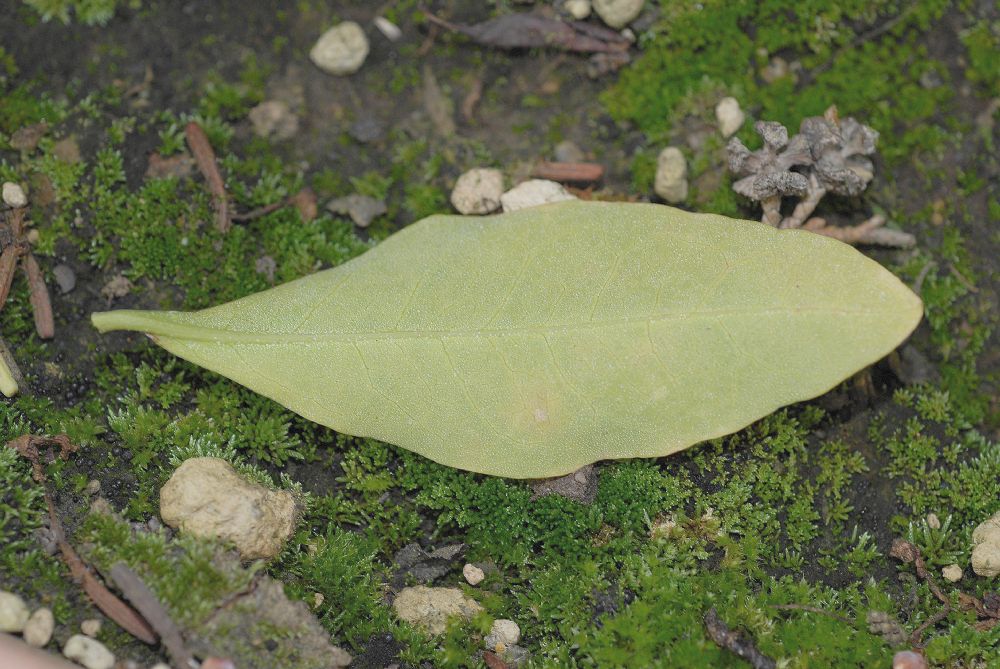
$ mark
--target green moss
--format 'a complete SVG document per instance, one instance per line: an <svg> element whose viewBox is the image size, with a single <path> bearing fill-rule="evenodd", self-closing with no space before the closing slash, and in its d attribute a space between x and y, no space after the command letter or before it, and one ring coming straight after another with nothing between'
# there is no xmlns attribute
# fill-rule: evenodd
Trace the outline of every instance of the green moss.
<svg viewBox="0 0 1000 669"><path fill-rule="evenodd" d="M99 24L104 25L110 20L120 5L126 5L136 9L140 4L139 0L74 0L23 0L26 4L36 11L41 16L43 21L48 21L54 18L65 24L70 23L72 15L82 23L89 25Z"/></svg>

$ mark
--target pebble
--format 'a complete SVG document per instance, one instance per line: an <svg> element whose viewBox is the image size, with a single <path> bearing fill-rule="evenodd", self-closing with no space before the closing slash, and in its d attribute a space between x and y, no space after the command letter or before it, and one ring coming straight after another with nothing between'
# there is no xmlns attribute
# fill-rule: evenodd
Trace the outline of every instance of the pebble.
<svg viewBox="0 0 1000 669"><path fill-rule="evenodd" d="M586 158L584 152L573 142L569 140L563 140L557 144L554 150L554 157L557 162L583 162Z"/></svg>
<svg viewBox="0 0 1000 669"><path fill-rule="evenodd" d="M929 513L926 518L926 522L928 527L933 530L937 530L941 528L941 523L939 517L934 513Z"/></svg>
<svg viewBox="0 0 1000 669"><path fill-rule="evenodd" d="M381 138L383 134L383 127L378 121L371 117L365 117L353 123L348 129L348 134L354 139L363 144L375 141Z"/></svg>
<svg viewBox="0 0 1000 669"><path fill-rule="evenodd" d="M484 571L480 568L470 563L466 563L463 568L463 575L466 581L471 585L475 586L482 582L485 577Z"/></svg>
<svg viewBox="0 0 1000 669"><path fill-rule="evenodd" d="M567 12L576 20L584 20L591 14L592 8L590 0L566 0L564 7Z"/></svg>
<svg viewBox="0 0 1000 669"><path fill-rule="evenodd" d="M617 29L622 28L639 16L643 8L645 0L593 0L593 9L608 26Z"/></svg>
<svg viewBox="0 0 1000 669"><path fill-rule="evenodd" d="M52 637L54 629L54 617L52 612L49 608L42 607L33 612L27 621L23 629L22 635L25 642L29 645L34 647L41 648L48 644Z"/></svg>
<svg viewBox="0 0 1000 669"><path fill-rule="evenodd" d="M13 208L19 208L27 205L27 198L23 189L20 185L13 182L4 182L2 186L2 199L4 203Z"/></svg>
<svg viewBox="0 0 1000 669"><path fill-rule="evenodd" d="M957 564L952 564L944 567L942 570L942 575L944 579L952 583L957 582L963 577L963 569Z"/></svg>
<svg viewBox="0 0 1000 669"><path fill-rule="evenodd" d="M521 636L521 632L519 627L514 621L507 619L498 619L494 621L490 631L485 638L486 647L502 652L508 647L516 645L519 641Z"/></svg>
<svg viewBox="0 0 1000 669"><path fill-rule="evenodd" d="M897 652L893 658L892 665L892 669L927 669L928 665L924 656L913 651L906 650Z"/></svg>
<svg viewBox="0 0 1000 669"><path fill-rule="evenodd" d="M688 192L687 169L686 160L682 152L677 147L666 147L658 156L654 187L655 193L669 203L679 203L686 199Z"/></svg>
<svg viewBox="0 0 1000 669"><path fill-rule="evenodd" d="M327 203L327 209L334 213L341 214L347 214L358 227L363 228L368 227L374 219L386 213L388 208L385 202L366 195L353 194L348 196L335 199Z"/></svg>
<svg viewBox="0 0 1000 669"><path fill-rule="evenodd" d="M267 100L257 105L249 111L248 117L253 126L254 133L261 137L273 137L278 140L285 140L291 138L299 131L299 119L291 110L286 102L279 100Z"/></svg>
<svg viewBox="0 0 1000 669"><path fill-rule="evenodd" d="M500 198L501 205L504 212L509 212L540 205L555 202L578 199L568 192L562 185L552 181L539 179L533 179L524 182L505 192Z"/></svg>
<svg viewBox="0 0 1000 669"><path fill-rule="evenodd" d="M393 42L398 41L402 36L402 31L395 23L382 16L376 16L373 22L377 29L388 39Z"/></svg>
<svg viewBox="0 0 1000 669"><path fill-rule="evenodd" d="M100 632L102 625L101 621L97 619L85 619L80 623L81 632L88 637L96 637Z"/></svg>
<svg viewBox="0 0 1000 669"><path fill-rule="evenodd" d="M60 263L53 268L53 275L62 295L72 291L76 285L76 275L73 269L68 265L64 263Z"/></svg>
<svg viewBox="0 0 1000 669"><path fill-rule="evenodd" d="M745 114L741 109L738 101L732 97L725 97L717 105L715 109L715 113L720 133L726 138L730 137L738 131L745 121Z"/></svg>
<svg viewBox="0 0 1000 669"><path fill-rule="evenodd" d="M0 590L0 632L21 632L30 617L30 612L24 601L20 596L10 592Z"/></svg>
<svg viewBox="0 0 1000 669"><path fill-rule="evenodd" d="M327 73L340 76L352 74L361 68L369 52L369 42L361 26L354 21L346 21L327 30L319 39L310 52L310 58L315 65Z"/></svg>
<svg viewBox="0 0 1000 669"><path fill-rule="evenodd" d="M94 639L78 634L70 637L63 648L63 655L89 669L113 669L115 662L114 655L102 644Z"/></svg>
<svg viewBox="0 0 1000 669"><path fill-rule="evenodd" d="M1000 511L982 523L973 531L972 538L974 546L971 558L972 569L977 575L990 578L1000 575Z"/></svg>
<svg viewBox="0 0 1000 669"><path fill-rule="evenodd" d="M277 555L293 532L299 513L294 497L287 491L270 489L243 479L226 460L209 457L189 458L180 465L160 491L160 516L165 524L200 537L216 537L233 541L243 560L268 559Z"/></svg>
<svg viewBox="0 0 1000 669"><path fill-rule="evenodd" d="M787 76L791 73L789 63L784 59L780 57L774 57L769 62L760 72L760 76L766 83L771 84L778 80Z"/></svg>
<svg viewBox="0 0 1000 669"><path fill-rule="evenodd" d="M503 176L499 169L476 168L467 171L458 178L451 194L450 200L455 209L462 214L488 214L500 208L503 191Z"/></svg>
<svg viewBox="0 0 1000 669"><path fill-rule="evenodd" d="M501 656L502 661L510 668L515 669L523 665L528 660L529 654L527 650L517 645L508 646Z"/></svg>
<svg viewBox="0 0 1000 669"><path fill-rule="evenodd" d="M432 634L442 634L446 629L449 617L456 616L469 620L484 609L477 602L465 596L461 590L457 588L414 586L405 588L398 593L392 604L399 618L423 629Z"/></svg>

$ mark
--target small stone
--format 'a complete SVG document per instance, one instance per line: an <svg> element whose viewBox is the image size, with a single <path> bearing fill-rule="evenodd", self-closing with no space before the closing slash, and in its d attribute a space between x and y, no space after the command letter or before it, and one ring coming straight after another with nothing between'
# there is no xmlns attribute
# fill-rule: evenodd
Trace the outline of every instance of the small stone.
<svg viewBox="0 0 1000 669"><path fill-rule="evenodd" d="M340 76L354 73L362 66L369 52L369 45L367 37L360 25L352 21L346 21L327 30L319 39L310 52L310 58L315 65L327 73Z"/></svg>
<svg viewBox="0 0 1000 669"><path fill-rule="evenodd" d="M34 647L41 648L48 644L51 639L54 629L54 617L52 611L47 608L43 607L38 609L30 616L25 625L22 633L24 641L29 645Z"/></svg>
<svg viewBox="0 0 1000 669"><path fill-rule="evenodd" d="M593 8L602 20L609 26L616 29L621 29L636 18L642 11L645 0L593 0Z"/></svg>
<svg viewBox="0 0 1000 669"><path fill-rule="evenodd" d="M677 147L667 147L661 151L658 157L654 188L655 193L669 203L679 203L686 199L688 192L687 169L686 160L682 152Z"/></svg>
<svg viewBox="0 0 1000 669"><path fill-rule="evenodd" d="M55 157L62 162L69 164L78 164L81 160L81 155L78 143L73 136L69 136L55 143L52 148L52 152Z"/></svg>
<svg viewBox="0 0 1000 669"><path fill-rule="evenodd" d="M183 461L160 491L160 515L164 523L199 537L216 537L232 541L244 560L275 557L293 532L299 513L295 498L287 491L270 489L242 478L226 460L209 457L196 457Z"/></svg>
<svg viewBox="0 0 1000 669"><path fill-rule="evenodd" d="M387 212L387 206L385 202L366 195L354 194L330 201L327 205L327 209L334 213L341 214L347 214L357 226L363 228L368 227L373 220Z"/></svg>
<svg viewBox="0 0 1000 669"><path fill-rule="evenodd" d="M463 568L463 575L466 581L471 585L475 586L482 582L485 577L484 571L480 568L470 563L466 563Z"/></svg>
<svg viewBox="0 0 1000 669"><path fill-rule="evenodd" d="M892 669L928 669L928 664L924 656L913 651L906 650L897 652L893 658L892 665Z"/></svg>
<svg viewBox="0 0 1000 669"><path fill-rule="evenodd" d="M519 184L502 195L500 199L503 211L508 212L515 211L526 208L554 202L573 200L577 198L568 192L562 185L552 181L539 179L532 179Z"/></svg>
<svg viewBox="0 0 1000 669"><path fill-rule="evenodd" d="M20 596L10 592L0 590L0 632L21 632L30 617L30 612L24 601Z"/></svg>
<svg viewBox="0 0 1000 669"><path fill-rule="evenodd" d="M501 653L509 647L515 645L519 642L521 634L520 628L514 621L507 619L498 619L494 621L489 633L485 638L486 646L491 649L495 649Z"/></svg>
<svg viewBox="0 0 1000 669"><path fill-rule="evenodd" d="M445 631L449 617L456 616L469 620L484 609L478 603L464 595L460 589L439 587L415 586L405 588L398 593L392 604L399 618L436 635Z"/></svg>
<svg viewBox="0 0 1000 669"><path fill-rule="evenodd" d="M129 294L133 286L131 282L123 274L118 274L106 283L101 290L101 295L106 298L109 303L112 299L123 297Z"/></svg>
<svg viewBox="0 0 1000 669"><path fill-rule="evenodd" d="M171 669L168 664L162 663L158 663L154 665L149 669Z"/></svg>
<svg viewBox="0 0 1000 669"><path fill-rule="evenodd" d="M388 39L393 42L398 41L402 36L402 31L395 23L382 16L376 16L373 22L377 29Z"/></svg>
<svg viewBox="0 0 1000 669"><path fill-rule="evenodd" d="M760 76L766 83L771 84L780 79L789 75L791 72L788 62L784 59L780 57L775 57L769 61L768 65L761 69Z"/></svg>
<svg viewBox="0 0 1000 669"><path fill-rule="evenodd" d="M590 0L566 0L564 7L567 12L576 20L584 20L591 14L592 8Z"/></svg>
<svg viewBox="0 0 1000 669"><path fill-rule="evenodd" d="M13 133L9 140L10 147L16 150L29 152L34 150L43 136L47 131L49 126L45 121L20 128Z"/></svg>
<svg viewBox="0 0 1000 669"><path fill-rule="evenodd" d="M944 567L942 570L942 576L948 581L953 583L959 581L963 576L963 569L957 564L952 564Z"/></svg>
<svg viewBox="0 0 1000 669"><path fill-rule="evenodd" d="M503 176L499 169L477 168L466 171L458 178L451 194L450 200L455 209L463 214L487 214L496 210L500 207L503 190Z"/></svg>
<svg viewBox="0 0 1000 669"><path fill-rule="evenodd" d="M569 140L563 140L557 144L554 150L554 156L556 161L561 162L583 162L586 158L584 152L573 142Z"/></svg>
<svg viewBox="0 0 1000 669"><path fill-rule="evenodd" d="M364 144L372 142L381 138L384 131L382 125L376 120L370 117L366 117L353 123L348 129L348 134L357 141Z"/></svg>
<svg viewBox="0 0 1000 669"><path fill-rule="evenodd" d="M27 198L23 189L20 185L13 182L4 182L2 186L2 199L4 203L13 208L19 208L27 205Z"/></svg>
<svg viewBox="0 0 1000 669"><path fill-rule="evenodd" d="M63 655L89 669L113 669L115 662L114 655L102 644L96 640L82 635L73 635L67 641L63 648Z"/></svg>
<svg viewBox="0 0 1000 669"><path fill-rule="evenodd" d="M926 522L928 527L933 530L937 530L941 528L941 523L939 517L934 513L929 513L926 518Z"/></svg>
<svg viewBox="0 0 1000 669"><path fill-rule="evenodd" d="M255 272L262 275L267 278L268 282L273 283L275 274L277 268L275 259L269 255L265 255L256 259L255 264Z"/></svg>
<svg viewBox="0 0 1000 669"><path fill-rule="evenodd" d="M720 133L726 138L730 137L738 131L745 121L745 115L736 99L732 97L725 97L717 105L715 109L715 113Z"/></svg>
<svg viewBox="0 0 1000 669"><path fill-rule="evenodd" d="M977 575L990 578L1000 575L1000 511L982 523L973 531L972 538L974 546L971 558L972 569Z"/></svg>
<svg viewBox="0 0 1000 669"><path fill-rule="evenodd" d="M84 489L84 493L89 497L96 495L101 491L101 482L97 479L91 479L86 485Z"/></svg>
<svg viewBox="0 0 1000 669"><path fill-rule="evenodd" d="M299 131L299 120L297 115L292 112L287 103L280 100L267 100L257 105L249 111L248 116L253 126L254 133L261 137L273 137L278 140L285 140L291 138Z"/></svg>
<svg viewBox="0 0 1000 669"><path fill-rule="evenodd" d="M68 265L64 263L60 263L53 268L53 275L58 286L61 294L66 294L72 291L76 285L76 275L73 269Z"/></svg>
<svg viewBox="0 0 1000 669"><path fill-rule="evenodd" d="M100 632L102 625L101 621L97 619L85 619L80 623L81 632L88 637L96 637Z"/></svg>

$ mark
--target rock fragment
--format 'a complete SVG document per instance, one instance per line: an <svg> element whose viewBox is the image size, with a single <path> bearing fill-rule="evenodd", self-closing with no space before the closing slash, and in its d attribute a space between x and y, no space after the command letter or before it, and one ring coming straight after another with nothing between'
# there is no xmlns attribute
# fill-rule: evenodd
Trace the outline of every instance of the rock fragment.
<svg viewBox="0 0 1000 669"><path fill-rule="evenodd" d="M504 212L515 211L529 207L555 202L577 199L561 185L555 182L541 179L531 179L520 184L504 193L500 198L501 205Z"/></svg>
<svg viewBox="0 0 1000 669"><path fill-rule="evenodd" d="M604 22L609 26L616 29L621 29L638 17L643 8L645 0L593 0L593 9Z"/></svg>
<svg viewBox="0 0 1000 669"><path fill-rule="evenodd" d="M80 623L81 632L85 635L92 638L96 637L100 632L102 625L101 621L98 619L85 619Z"/></svg>
<svg viewBox="0 0 1000 669"><path fill-rule="evenodd" d="M200 537L216 537L232 541L244 560L262 558L267 559L276 556L292 533L299 514L298 505L290 492L271 489L246 481L223 459L207 457L187 459L172 475L160 492L160 515L164 523Z"/></svg>
<svg viewBox="0 0 1000 669"><path fill-rule="evenodd" d="M990 578L1000 575L1000 511L982 523L973 531L972 538L974 546L971 558L972 568L977 575Z"/></svg>
<svg viewBox="0 0 1000 669"><path fill-rule="evenodd" d="M78 634L70 637L63 648L63 655L89 669L112 669L115 665L115 657L103 644L92 638Z"/></svg>
<svg viewBox="0 0 1000 669"><path fill-rule="evenodd" d="M325 72L338 76L348 75L358 71L363 64L369 52L369 42L362 28L356 22L346 21L327 30L319 39L310 52L310 58L315 65Z"/></svg>
<svg viewBox="0 0 1000 669"><path fill-rule="evenodd" d="M54 629L54 617L52 611L46 607L42 607L33 612L27 621L22 632L23 638L26 643L34 647L41 648L48 644L52 637Z"/></svg>
<svg viewBox="0 0 1000 669"><path fill-rule="evenodd" d="M514 621L507 619L498 619L494 621L490 631L485 638L485 643L488 648L496 650L501 653L509 647L515 645L520 641L521 633L519 626Z"/></svg>
<svg viewBox="0 0 1000 669"><path fill-rule="evenodd" d="M58 286L61 294L66 294L72 291L76 285L76 275L73 269L68 265L64 263L60 263L53 268L53 275Z"/></svg>
<svg viewBox="0 0 1000 669"><path fill-rule="evenodd" d="M468 215L473 214L478 215L490 213L500 208L503 191L503 176L499 169L475 168L465 172L457 179L450 198L452 205L462 214Z"/></svg>
<svg viewBox="0 0 1000 669"><path fill-rule="evenodd" d="M681 203L687 198L689 185L687 178L687 169L686 160L681 150L675 147L667 147L661 151L658 157L654 186L655 193L669 203Z"/></svg>
<svg viewBox="0 0 1000 669"><path fill-rule="evenodd" d="M449 618L455 616L468 620L484 609L478 603L464 595L458 588L415 586L405 588L398 593L393 603L394 608L399 618L423 629L432 634L440 634L444 632Z"/></svg>
<svg viewBox="0 0 1000 669"><path fill-rule="evenodd" d="M730 137L738 131L745 121L745 114L741 109L738 101L732 97L725 97L717 105L715 109L715 113L720 133L726 138Z"/></svg>
<svg viewBox="0 0 1000 669"><path fill-rule="evenodd" d="M18 594L0 590L0 632L11 632L18 633L22 631L30 616L30 612L24 600Z"/></svg>
<svg viewBox="0 0 1000 669"><path fill-rule="evenodd" d="M952 564L942 568L942 575L945 580L954 583L959 581L963 576L963 569L957 564Z"/></svg>
<svg viewBox="0 0 1000 669"><path fill-rule="evenodd" d="M590 0L567 0L564 4L564 8L575 20L584 20L591 14L592 8Z"/></svg>
<svg viewBox="0 0 1000 669"><path fill-rule="evenodd" d="M4 182L2 186L2 199L4 203L10 207L15 208L23 207L27 205L27 198L23 189L19 184L12 182Z"/></svg>
<svg viewBox="0 0 1000 669"><path fill-rule="evenodd" d="M471 563L466 563L463 568L463 575L465 579L470 585L475 586L482 582L485 577L485 573L482 569Z"/></svg>
<svg viewBox="0 0 1000 669"><path fill-rule="evenodd" d="M287 103L281 100L267 100L257 105L249 111L248 117L253 126L254 133L261 137L273 137L278 140L285 140L291 138L299 131L299 119L292 111Z"/></svg>
<svg viewBox="0 0 1000 669"><path fill-rule="evenodd" d="M348 215L357 226L363 228L368 227L372 221L387 212L387 206L385 202L369 196L355 193L345 197L334 199L327 204L327 209L334 213Z"/></svg>

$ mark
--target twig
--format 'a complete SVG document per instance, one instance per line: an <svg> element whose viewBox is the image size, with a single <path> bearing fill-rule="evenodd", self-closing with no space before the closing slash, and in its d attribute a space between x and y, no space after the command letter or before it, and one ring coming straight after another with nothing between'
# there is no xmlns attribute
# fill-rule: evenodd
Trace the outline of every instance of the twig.
<svg viewBox="0 0 1000 669"><path fill-rule="evenodd" d="M224 183L218 168L215 155L207 136L201 126L196 121L190 121L185 128L186 139L197 165L208 185L212 196L213 206L216 211L216 227L221 232L227 232L231 227L231 222L228 210L228 203Z"/></svg>
<svg viewBox="0 0 1000 669"><path fill-rule="evenodd" d="M803 227L803 229L834 238L851 245L877 245L895 248L911 248L917 244L914 236L908 233L883 227L886 221L882 215L874 215L867 220L857 225L844 227L828 225L824 219L818 217L810 218Z"/></svg>
<svg viewBox="0 0 1000 669"><path fill-rule="evenodd" d="M531 174L532 177L560 182L585 183L597 182L603 177L604 171L603 166L597 163L577 162L554 162L542 161L535 166Z"/></svg>
<svg viewBox="0 0 1000 669"><path fill-rule="evenodd" d="M913 292L919 295L921 294L922 286L928 274L933 268L937 267L937 263L931 259L922 267L915 280L912 287Z"/></svg>
<svg viewBox="0 0 1000 669"><path fill-rule="evenodd" d="M910 642L916 648L922 648L921 639L924 631L944 619L952 610L951 601L941 590L934 580L933 575L928 571L918 548L910 542L897 538L893 543L890 552L891 556L905 563L913 563L918 577L925 581L933 595L943 604L943 609L929 618L911 633Z"/></svg>
<svg viewBox="0 0 1000 669"><path fill-rule="evenodd" d="M949 264L949 271L952 273L962 286L972 293L977 293L978 289L973 285L971 281L964 276L953 264Z"/></svg>
<svg viewBox="0 0 1000 669"><path fill-rule="evenodd" d="M41 484L50 520L50 528L60 550L61 554L75 581L79 583L96 606L106 615L129 633L145 643L154 644L159 640L157 634L141 616L108 589L89 569L65 538L64 530L55 510L51 495L48 489L38 447L56 446L60 448L59 458L66 459L77 447L63 434L52 438L24 434L6 444L32 463L34 479Z"/></svg>
<svg viewBox="0 0 1000 669"><path fill-rule="evenodd" d="M848 618L832 612L816 607L806 605L792 604L773 604L769 607L780 610L798 610L815 613L828 616L853 626L855 622Z"/></svg>
<svg viewBox="0 0 1000 669"><path fill-rule="evenodd" d="M828 191L820 185L818 179L814 174L810 174L809 183L805 197L798 203L790 216L783 219L778 226L780 228L800 228L813 212Z"/></svg>
<svg viewBox="0 0 1000 669"><path fill-rule="evenodd" d="M54 321L50 297L40 268L33 254L27 252L22 261L30 290L29 297L33 312L34 322L38 336L43 339L51 339L54 335Z"/></svg>
<svg viewBox="0 0 1000 669"><path fill-rule="evenodd" d="M162 643L175 666L179 668L197 668L197 664L192 654L185 644L179 628L156 596L135 572L122 562L118 562L111 567L109 575L118 588L160 636Z"/></svg>
<svg viewBox="0 0 1000 669"><path fill-rule="evenodd" d="M753 641L736 632L732 631L719 617L715 607L708 610L704 617L704 621L709 637L719 646L730 651L749 662L754 669L776 669L776 661L765 655L754 645Z"/></svg>

